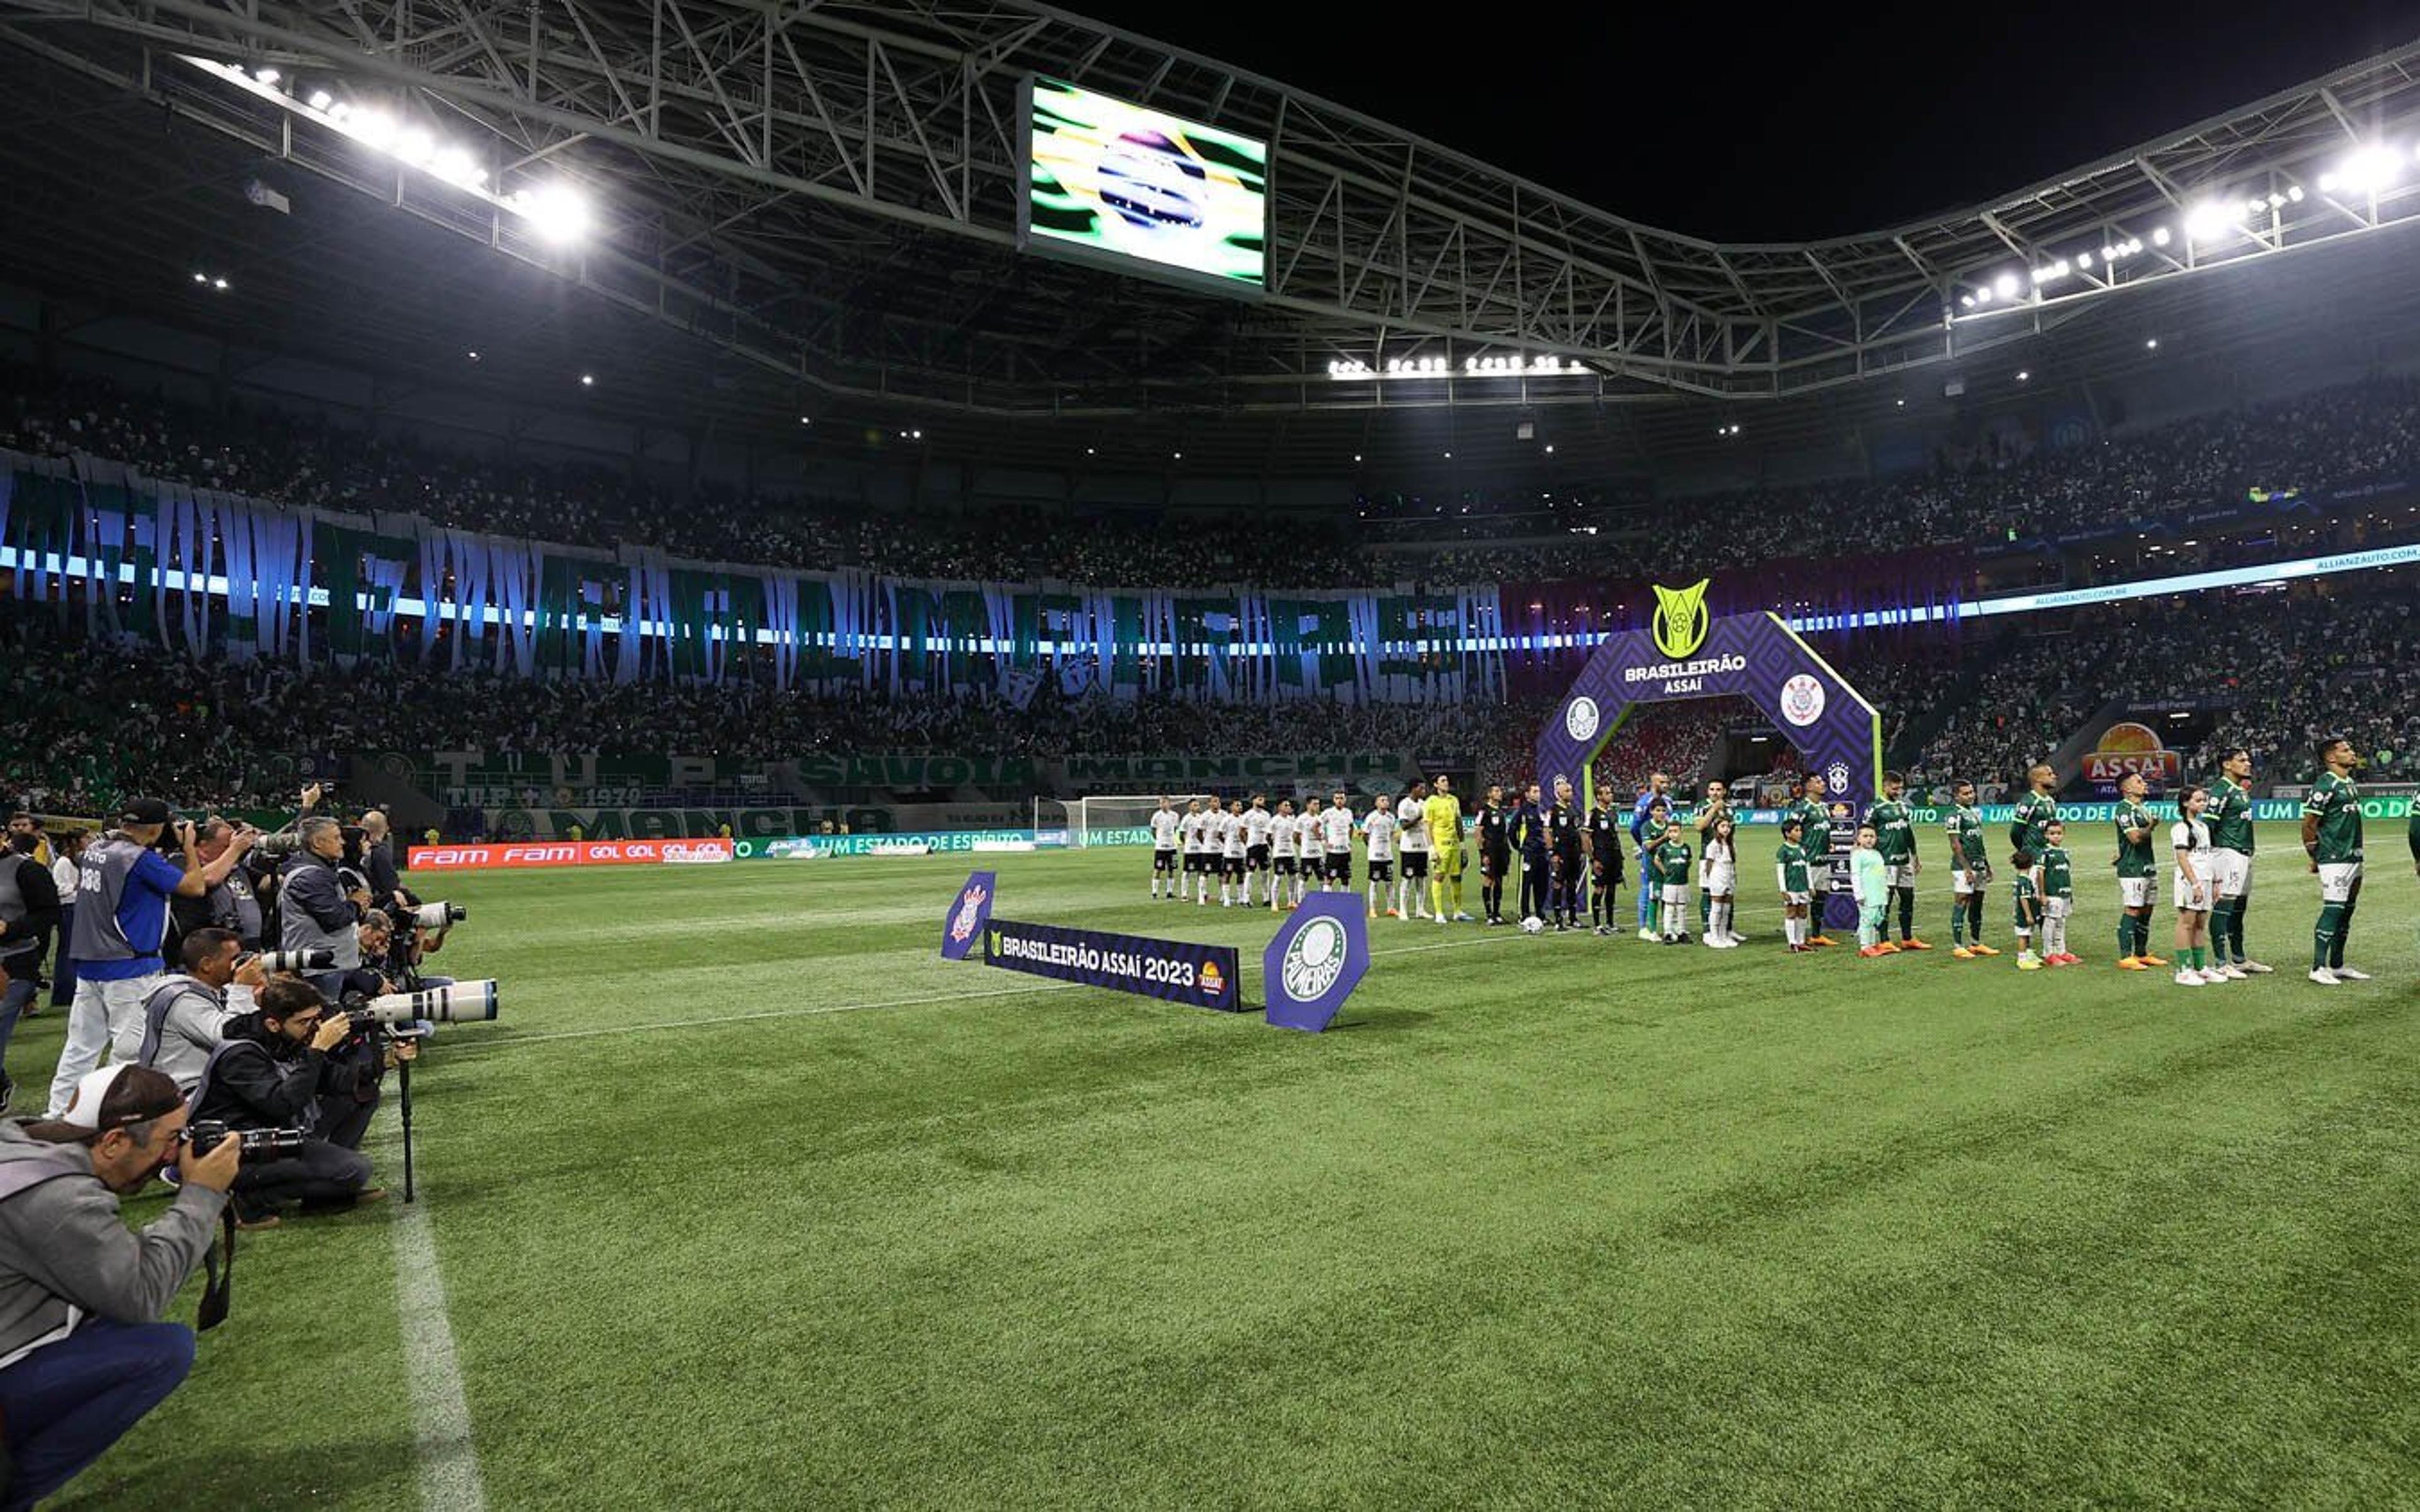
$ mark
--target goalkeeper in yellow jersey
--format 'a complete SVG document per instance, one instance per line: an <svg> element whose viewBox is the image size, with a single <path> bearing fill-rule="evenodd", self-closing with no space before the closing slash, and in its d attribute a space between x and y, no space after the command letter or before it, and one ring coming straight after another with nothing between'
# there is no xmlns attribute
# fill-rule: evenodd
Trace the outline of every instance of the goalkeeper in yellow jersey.
<svg viewBox="0 0 2420 1512"><path fill-rule="evenodd" d="M1448 898L1451 901L1450 919L1470 922L1472 917L1463 910L1462 814L1458 797L1452 793L1449 776L1439 773L1422 810L1429 831L1432 872L1430 883L1433 909L1439 925L1449 922Z"/></svg>

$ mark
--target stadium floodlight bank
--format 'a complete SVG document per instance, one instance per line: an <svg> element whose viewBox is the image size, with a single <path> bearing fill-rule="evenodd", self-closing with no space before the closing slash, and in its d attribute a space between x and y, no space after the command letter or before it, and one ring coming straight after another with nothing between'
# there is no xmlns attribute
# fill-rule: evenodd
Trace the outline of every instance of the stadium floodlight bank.
<svg viewBox="0 0 2420 1512"><path fill-rule="evenodd" d="M1038 837L1063 825L1069 848L1147 842L1150 815L1160 806L1161 795L1099 795L1068 800L1036 799L1034 826ZM1166 795L1169 804L1181 812L1188 802L1198 800L1206 806L1219 801L1212 795L1202 793L1171 793Z"/></svg>

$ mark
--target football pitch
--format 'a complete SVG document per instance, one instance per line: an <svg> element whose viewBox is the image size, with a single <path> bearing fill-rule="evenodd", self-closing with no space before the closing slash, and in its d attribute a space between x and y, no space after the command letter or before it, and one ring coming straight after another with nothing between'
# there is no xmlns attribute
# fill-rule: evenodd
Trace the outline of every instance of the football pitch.
<svg viewBox="0 0 2420 1512"><path fill-rule="evenodd" d="M972 864L998 870L1001 916L1241 945L1253 1002L1271 915L1148 902L1142 851L785 862L417 880L472 911L433 969L503 980L503 1020L441 1030L413 1083L421 1197L244 1237L233 1308L183 1388L54 1504L58 1507L1549 1506L2411 1506L2420 1502L2420 901L2398 825L2378 826L2350 958L2377 980L2327 990L2304 980L2318 894L2287 825L2266 825L2247 937L2277 976L2202 990L2113 968L2115 901L2100 834L2078 841L2077 969L1949 959L1945 872L1927 870L1918 921L1932 955L1784 954L1761 832L1745 841L1740 950L1376 920L1371 974L1326 1036L938 959L942 914ZM11 1054L20 1081L39 1084L62 1032L54 1013L26 1023ZM393 1083L370 1150L399 1189ZM1990 894L1989 939L2010 947L2004 885ZM2164 880L2153 946L2170 953Z"/></svg>

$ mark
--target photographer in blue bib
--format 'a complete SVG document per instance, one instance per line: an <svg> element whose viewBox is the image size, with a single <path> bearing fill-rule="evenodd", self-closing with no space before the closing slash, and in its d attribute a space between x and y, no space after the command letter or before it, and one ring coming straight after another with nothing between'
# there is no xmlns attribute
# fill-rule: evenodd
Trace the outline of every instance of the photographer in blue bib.
<svg viewBox="0 0 2420 1512"><path fill-rule="evenodd" d="M50 1496L98 1458L182 1381L195 1359L194 1331L160 1319L203 1258L240 1168L240 1142L231 1137L181 1161L183 1184L164 1211L138 1232L126 1227L118 1198L141 1190L179 1150L187 1121L186 1105L169 1077L143 1067L116 1064L80 1076L58 1120L0 1119L0 1512L18 1512Z"/></svg>

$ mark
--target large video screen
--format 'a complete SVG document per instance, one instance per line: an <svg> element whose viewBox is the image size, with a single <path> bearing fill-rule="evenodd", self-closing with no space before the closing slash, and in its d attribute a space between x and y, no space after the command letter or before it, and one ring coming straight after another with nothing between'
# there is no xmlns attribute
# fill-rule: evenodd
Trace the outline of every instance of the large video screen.
<svg viewBox="0 0 2420 1512"><path fill-rule="evenodd" d="M1029 84L1029 185L1024 218L1026 238L1054 249L1126 259L1249 290L1265 286L1266 144L1039 76Z"/></svg>

